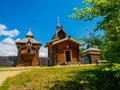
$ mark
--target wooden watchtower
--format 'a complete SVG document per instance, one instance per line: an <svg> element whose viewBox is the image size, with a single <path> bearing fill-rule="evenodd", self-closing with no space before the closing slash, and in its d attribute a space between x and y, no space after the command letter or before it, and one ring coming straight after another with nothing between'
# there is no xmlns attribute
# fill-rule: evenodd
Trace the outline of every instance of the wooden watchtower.
<svg viewBox="0 0 120 90"><path fill-rule="evenodd" d="M18 53L17 66L36 66L40 65L39 52L40 46L41 48L41 43L37 41L34 39L34 35L32 34L31 30L26 34L26 38L23 39L16 42L16 45L18 49Z"/></svg>

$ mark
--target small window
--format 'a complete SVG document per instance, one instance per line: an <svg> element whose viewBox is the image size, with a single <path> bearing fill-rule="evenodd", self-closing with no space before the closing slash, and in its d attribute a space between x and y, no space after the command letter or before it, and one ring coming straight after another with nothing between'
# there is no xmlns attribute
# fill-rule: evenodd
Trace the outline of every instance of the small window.
<svg viewBox="0 0 120 90"><path fill-rule="evenodd" d="M28 53L30 53L30 49L28 49Z"/></svg>
<svg viewBox="0 0 120 90"><path fill-rule="evenodd" d="M29 46L32 44L29 42L26 44Z"/></svg>

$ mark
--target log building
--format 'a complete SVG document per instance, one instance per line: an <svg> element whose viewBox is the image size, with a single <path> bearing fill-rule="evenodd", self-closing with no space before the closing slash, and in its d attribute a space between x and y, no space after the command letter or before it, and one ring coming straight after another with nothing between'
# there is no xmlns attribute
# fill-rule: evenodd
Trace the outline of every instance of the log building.
<svg viewBox="0 0 120 90"><path fill-rule="evenodd" d="M34 35L32 34L31 30L26 34L26 38L23 39L16 42L16 45L18 49L18 53L17 66L36 66L40 65L39 52L40 46L41 48L41 43L37 41L34 39Z"/></svg>
<svg viewBox="0 0 120 90"><path fill-rule="evenodd" d="M79 46L81 46L81 42L80 44L79 42L75 40L70 37L67 36L66 32L65 32L60 24L57 25L57 30L55 34L52 38L51 41L46 44L46 47L48 47L48 64L51 65L62 65L68 62L70 63L77 62L80 60Z"/></svg>
<svg viewBox="0 0 120 90"><path fill-rule="evenodd" d="M97 49L95 48L91 45L90 45L87 50L83 51L82 54L82 55L84 59L81 63L84 64L96 64L98 59L99 61L100 59L100 53L101 53L100 49Z"/></svg>

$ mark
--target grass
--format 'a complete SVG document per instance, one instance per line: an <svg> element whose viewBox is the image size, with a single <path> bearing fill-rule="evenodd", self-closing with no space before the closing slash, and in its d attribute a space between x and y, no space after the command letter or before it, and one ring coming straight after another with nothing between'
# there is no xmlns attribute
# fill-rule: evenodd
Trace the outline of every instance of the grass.
<svg viewBox="0 0 120 90"><path fill-rule="evenodd" d="M17 67L18 68L14 67L0 67L0 72L7 71L13 71L20 70L24 70L25 68L26 67L21 68Z"/></svg>
<svg viewBox="0 0 120 90"><path fill-rule="evenodd" d="M111 79L112 74L110 74L110 72L101 71L97 66L93 65L88 65L86 66L73 66L61 67L57 67L39 68L35 68L28 71L22 73L18 75L7 79L0 88L0 90L115 90L114 85L115 87L115 80Z"/></svg>

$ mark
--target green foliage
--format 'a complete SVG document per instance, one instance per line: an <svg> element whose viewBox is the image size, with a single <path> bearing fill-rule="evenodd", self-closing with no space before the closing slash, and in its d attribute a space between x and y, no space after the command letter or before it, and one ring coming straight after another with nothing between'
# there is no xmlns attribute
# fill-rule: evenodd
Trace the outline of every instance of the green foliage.
<svg viewBox="0 0 120 90"><path fill-rule="evenodd" d="M118 63L114 63L110 65L109 66L104 68L103 70L108 71L114 72L115 73L115 77L118 78L120 78L120 64Z"/></svg>
<svg viewBox="0 0 120 90"><path fill-rule="evenodd" d="M77 20L85 19L83 20L87 21L90 20L90 21L94 19L96 17L101 17L104 19L100 21L98 21L97 26L94 30L96 31L97 30L104 30L105 34L105 50L104 48L105 52L105 56L107 59L108 60L113 63L118 63L116 64L111 64L106 68L105 69L106 72L110 72L113 73L114 77L117 78L116 84L119 85L120 85L120 80L119 82L120 76L120 63L119 65L120 61L120 0L83 0L86 5L86 8L78 9L79 8L74 8L75 14L74 12L71 16L71 18L77 18Z"/></svg>
<svg viewBox="0 0 120 90"><path fill-rule="evenodd" d="M89 32L89 37L84 37L86 36L82 37L79 37L78 40L80 40L84 41L85 44L91 44L95 47L101 48L103 46L104 42L104 36L101 34L96 35L94 31L92 32L91 32L87 30L88 34Z"/></svg>
<svg viewBox="0 0 120 90"><path fill-rule="evenodd" d="M107 51L106 50L106 55L107 59L111 61L112 62L120 63L120 54L119 56L120 48L119 50L120 46L120 0L83 0L86 5L86 8L78 9L76 6L73 10L76 12L71 15L71 18L77 18L79 20L84 19L86 21L90 20L90 21L96 17L102 17L103 19L103 20L98 22L97 27L96 26L95 30L104 30L105 34L106 49Z"/></svg>
<svg viewBox="0 0 120 90"><path fill-rule="evenodd" d="M90 32L88 29L87 31L89 35L88 37L84 36L85 37L77 37L78 42L79 40L83 42L85 43L83 44L92 44L94 48L95 47L96 49L96 47L100 49L101 51L101 59L105 59L105 53L106 49L105 46L105 42L104 35L100 34L96 34L96 31Z"/></svg>
<svg viewBox="0 0 120 90"><path fill-rule="evenodd" d="M119 86L120 86L120 64L118 63L113 63L109 65L102 70L104 71L108 71L106 72L111 71L109 72L114 73L114 77L116 80L116 84ZM118 87L116 88L120 89L120 87Z"/></svg>
<svg viewBox="0 0 120 90"><path fill-rule="evenodd" d="M87 49L83 47L79 49L81 57L80 55L81 58L82 56L82 52Z"/></svg>
<svg viewBox="0 0 120 90"><path fill-rule="evenodd" d="M115 74L110 71L103 71L99 68L101 68L101 66L90 65L87 65L83 66L75 66L57 67L40 68L36 69L28 70L27 71L20 74L16 76L9 78L4 82L3 86L0 87L0 90L119 90L120 88L118 85L118 83L117 79L113 77L114 75Z"/></svg>

